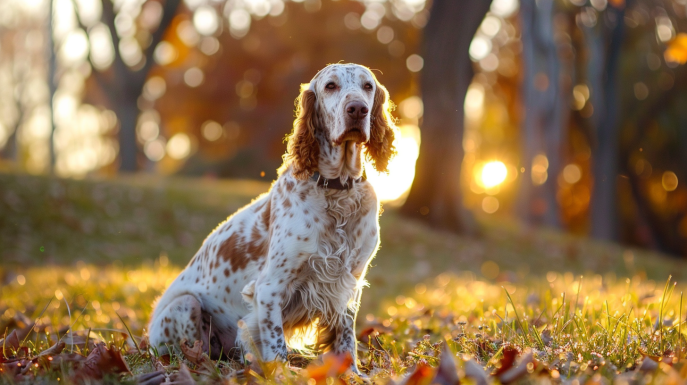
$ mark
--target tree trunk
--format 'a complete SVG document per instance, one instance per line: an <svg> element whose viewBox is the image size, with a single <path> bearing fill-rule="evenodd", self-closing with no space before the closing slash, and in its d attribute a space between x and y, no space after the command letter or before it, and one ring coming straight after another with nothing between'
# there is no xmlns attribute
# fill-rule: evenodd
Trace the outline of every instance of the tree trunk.
<svg viewBox="0 0 687 385"><path fill-rule="evenodd" d="M521 175L518 194L518 215L524 222L532 225L541 224L553 227L560 227L560 215L556 198L557 188L557 177L561 169L564 152L562 143L565 134L568 106L569 85L562 85L560 79L560 62L557 45L554 40L553 21L555 4L553 0L521 0L520 13L522 26L523 68L524 75L522 89L524 104L524 117L521 128L522 151L521 164L525 171ZM547 179L543 184L534 185L532 179L533 159L540 154L544 154L548 160Z"/></svg>
<svg viewBox="0 0 687 385"><path fill-rule="evenodd" d="M136 133L137 120L139 113L139 109L137 105L137 97L131 96L121 98L116 104L115 114L118 116L120 125L118 134L119 144L119 154L120 160L119 171L133 172L138 169L138 147Z"/></svg>
<svg viewBox="0 0 687 385"><path fill-rule="evenodd" d="M588 78L590 89L590 101L593 107L593 114L589 121L589 130L592 135L592 157L594 184L590 203L591 223L591 235L595 238L609 240L618 240L619 226L617 203L617 186L619 146L619 101L620 97L617 84L618 60L622 43L624 28L624 8L618 9L609 5L594 28L583 28L589 49Z"/></svg>
<svg viewBox="0 0 687 385"><path fill-rule="evenodd" d="M468 1L446 0L434 0L429 20L424 32L424 67L421 80L421 87L424 109L421 146L416 168L416 174L408 198L401 211L405 215L421 219L433 226L458 232L471 233L476 231L474 222L470 213L462 204L461 169L463 158L464 106L465 96L474 74L468 50L475 33L491 4L491 0L472 0Z"/></svg>
<svg viewBox="0 0 687 385"><path fill-rule="evenodd" d="M49 91L49 101L48 101L50 109L50 134L48 138L49 154L49 171L54 174L55 168L56 156L54 142L55 126L54 98L57 88L56 78L57 68L55 44L53 31L54 15L54 0L49 0L50 4L48 12L47 41L48 69L47 80Z"/></svg>
<svg viewBox="0 0 687 385"><path fill-rule="evenodd" d="M109 0L103 0L102 20L108 26L115 52L115 59L108 75L95 71L93 73L98 83L104 88L109 98L109 105L116 113L120 123L119 132L119 156L120 162L119 171L132 172L138 170L138 145L136 137L136 127L139 110L137 102L150 71L154 64L154 49L162 40L166 30L170 25L182 0L166 0L163 4L163 14L157 29L151 33L151 43L145 54L145 62L141 68L137 70L128 67L123 61L119 52L119 37L116 32L115 23L116 14L113 3Z"/></svg>

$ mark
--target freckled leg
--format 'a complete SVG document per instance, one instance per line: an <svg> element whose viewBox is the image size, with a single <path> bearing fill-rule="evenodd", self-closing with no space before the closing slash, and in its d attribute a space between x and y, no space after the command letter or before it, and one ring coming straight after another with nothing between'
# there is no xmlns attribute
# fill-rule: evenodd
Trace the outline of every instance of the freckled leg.
<svg viewBox="0 0 687 385"><path fill-rule="evenodd" d="M286 360L287 356L287 349L283 330L282 307L282 296L286 287L274 282L261 284L259 280L256 289L256 312L259 329L263 359L266 361L281 360Z"/></svg>
<svg viewBox="0 0 687 385"><path fill-rule="evenodd" d="M204 349L207 349L207 338L203 339L201 335L201 325L202 313L201 304L196 297L187 294L178 296L161 309L156 309L154 317L149 326L149 341L151 346L155 346L160 354L165 354L169 352L166 345L173 346L178 346L184 338L191 344L197 340L204 341Z"/></svg>
<svg viewBox="0 0 687 385"><path fill-rule="evenodd" d="M345 317L343 317L339 325L336 326L336 336L332 348L332 352L339 354L346 353L346 352L350 353L353 360L351 366L351 370L355 373L362 376L362 374L357 367L357 341L355 333L355 318L357 312L349 309Z"/></svg>

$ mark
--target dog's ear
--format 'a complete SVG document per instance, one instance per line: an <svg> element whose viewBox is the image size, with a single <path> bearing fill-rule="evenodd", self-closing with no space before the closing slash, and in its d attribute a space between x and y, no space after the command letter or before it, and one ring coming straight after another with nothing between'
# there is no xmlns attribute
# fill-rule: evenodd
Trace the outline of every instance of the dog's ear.
<svg viewBox="0 0 687 385"><path fill-rule="evenodd" d="M317 170L319 153L319 146L316 139L315 132L315 121L316 115L315 111L316 99L315 93L311 90L304 87L296 101L296 118L294 122L293 131L288 138L287 153L284 157L284 167L292 165L292 174L298 179L304 180L308 178Z"/></svg>
<svg viewBox="0 0 687 385"><path fill-rule="evenodd" d="M375 78L376 85L376 89L371 117L371 123L370 138L366 146L366 157L378 172L388 172L388 164L391 158L397 153L393 143L395 136L395 121L390 112L394 106L389 99L388 92Z"/></svg>

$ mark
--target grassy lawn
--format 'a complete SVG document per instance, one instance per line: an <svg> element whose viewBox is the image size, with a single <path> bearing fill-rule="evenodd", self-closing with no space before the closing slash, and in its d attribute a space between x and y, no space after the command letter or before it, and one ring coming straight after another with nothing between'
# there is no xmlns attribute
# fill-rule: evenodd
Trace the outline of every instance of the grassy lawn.
<svg viewBox="0 0 687 385"><path fill-rule="evenodd" d="M365 290L358 324L361 367L378 383L407 378L408 383L503 382L683 383L687 377L684 323L687 305L682 303L687 263L655 253L585 240L550 231L525 228L501 218L480 218L485 234L478 240L435 231L401 217L388 205L381 219L382 246L367 277L371 286ZM205 381L315 383L338 374L341 357L312 361L294 356L290 367L268 368L253 362L251 371L244 368L248 363L210 361L191 352L164 358L139 351L130 338L128 329L139 343L154 300L194 254L205 236L222 220L270 186L266 183L247 181L221 181L134 176L111 180L73 181L0 173L0 336L5 354L0 356L0 382L32 381L37 374L42 381L58 383L82 382L97 378L134 382L138 375L163 370L177 379ZM133 374L117 377L119 352ZM61 353L38 354L59 341L67 343ZM115 347L97 347L100 340ZM444 363L437 368L443 351Z"/></svg>

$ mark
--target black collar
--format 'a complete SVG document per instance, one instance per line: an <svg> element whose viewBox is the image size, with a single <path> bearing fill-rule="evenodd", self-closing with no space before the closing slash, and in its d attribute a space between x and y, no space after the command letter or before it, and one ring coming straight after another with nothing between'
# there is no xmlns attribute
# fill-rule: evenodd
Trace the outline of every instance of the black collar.
<svg viewBox="0 0 687 385"><path fill-rule="evenodd" d="M364 173L359 179L349 179L346 183L342 183L340 178L328 179L321 176L319 172L316 171L310 179L316 182L318 186L323 187L329 189L344 190L348 190L353 187L357 183L362 182L366 180Z"/></svg>

